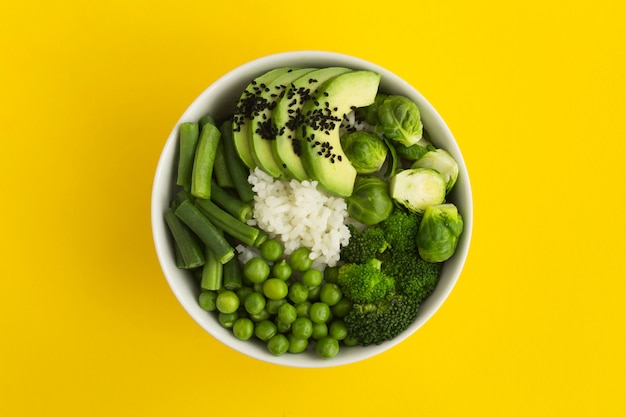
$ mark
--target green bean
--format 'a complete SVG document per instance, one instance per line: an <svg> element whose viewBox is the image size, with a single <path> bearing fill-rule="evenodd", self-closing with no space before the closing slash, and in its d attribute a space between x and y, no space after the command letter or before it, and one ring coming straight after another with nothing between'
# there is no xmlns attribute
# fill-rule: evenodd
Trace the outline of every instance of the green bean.
<svg viewBox="0 0 626 417"><path fill-rule="evenodd" d="M215 179L217 183L220 187L233 188L234 184L231 177L230 171L228 170L227 163L225 157L223 141L220 140L217 146L215 159L213 173Z"/></svg>
<svg viewBox="0 0 626 417"><path fill-rule="evenodd" d="M257 246L259 240L265 240L268 235L258 228L249 225L237 219L210 200L206 199L197 199L195 204L210 220L214 224L223 231L238 240L248 245ZM265 239L261 238L265 235Z"/></svg>
<svg viewBox="0 0 626 417"><path fill-rule="evenodd" d="M182 220L217 257L219 261L223 264L227 262L234 257L234 249L224 237L223 232L219 229L192 203L188 200L184 200L175 211L176 216Z"/></svg>
<svg viewBox="0 0 626 417"><path fill-rule="evenodd" d="M193 166L191 185L191 194L196 197L206 199L210 198L211 188L211 183L216 153L221 134L219 129L215 126L211 124L206 124L202 129L196 150Z"/></svg>
<svg viewBox="0 0 626 417"><path fill-rule="evenodd" d="M225 289L236 291L240 289L243 284L243 274L241 266L238 259L234 257L225 264L223 268L223 285Z"/></svg>
<svg viewBox="0 0 626 417"><path fill-rule="evenodd" d="M186 122L180 124L179 131L179 157L177 177L177 184L187 190L191 190L191 184L192 174L196 150L199 138L199 128L198 123L192 122Z"/></svg>
<svg viewBox="0 0 626 417"><path fill-rule="evenodd" d="M251 202L254 197L251 184L248 182L249 170L240 159L235 148L232 136L232 121L229 120L222 124L220 129L224 146L224 154L234 187L236 190L241 200L245 202Z"/></svg>
<svg viewBox="0 0 626 417"><path fill-rule="evenodd" d="M170 231L174 239L175 246L180 254L180 260L184 269L189 269L199 267L205 264L204 250L197 236L189 229L187 225L176 216L174 209L170 208L165 213L164 217Z"/></svg>
<svg viewBox="0 0 626 417"><path fill-rule="evenodd" d="M244 202L239 198L231 194L214 181L211 187L211 200L227 212L242 222L246 222L252 218L253 212L252 205Z"/></svg>
<svg viewBox="0 0 626 417"><path fill-rule="evenodd" d="M203 115L199 120L199 125L201 130L206 124L211 124L215 126L216 126L216 122L213 116L209 114L205 114L207 115Z"/></svg>
<svg viewBox="0 0 626 417"><path fill-rule="evenodd" d="M207 247L205 257L206 261L202 271L201 288L207 290L212 290L216 291L222 289L223 279L223 264L219 261L214 253Z"/></svg>

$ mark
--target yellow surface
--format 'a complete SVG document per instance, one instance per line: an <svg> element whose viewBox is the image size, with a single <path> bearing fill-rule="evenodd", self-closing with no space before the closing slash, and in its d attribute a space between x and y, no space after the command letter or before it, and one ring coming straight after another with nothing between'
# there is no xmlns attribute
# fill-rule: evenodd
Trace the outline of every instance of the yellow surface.
<svg viewBox="0 0 626 417"><path fill-rule="evenodd" d="M122 1L96 2L10 1L0 5L0 348L0 416L417 416L626 416L624 224L623 194L626 112L626 8L617 1L340 2ZM211 82L236 66L265 54L297 49L320 49L346 53L374 61L406 78L434 104L457 137L470 171L475 203L474 235L466 268L449 299L431 321L402 345L363 363L325 370L290 369L261 363L228 349L203 332L180 307L164 280L152 246L149 213L152 178L163 143L184 108Z"/></svg>

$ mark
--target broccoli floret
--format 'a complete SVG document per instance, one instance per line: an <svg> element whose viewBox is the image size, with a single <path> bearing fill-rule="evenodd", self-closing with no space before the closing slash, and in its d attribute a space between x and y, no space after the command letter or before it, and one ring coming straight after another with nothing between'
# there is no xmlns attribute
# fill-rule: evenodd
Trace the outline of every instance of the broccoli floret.
<svg viewBox="0 0 626 417"><path fill-rule="evenodd" d="M360 303L374 303L379 301L386 297L395 287L394 279L381 272L381 261L374 258L365 264L345 264L340 267L338 272L337 281L344 295L353 302Z"/></svg>
<svg viewBox="0 0 626 417"><path fill-rule="evenodd" d="M389 245L385 239L383 230L376 227L367 227L364 231L360 231L352 225L347 225L351 235L348 245L342 247L340 253L341 262L356 264L363 264L374 258L379 254L385 251Z"/></svg>
<svg viewBox="0 0 626 417"><path fill-rule="evenodd" d="M383 232L383 236L391 248L395 251L413 251L417 249L417 234L421 218L418 214L406 211L398 207L396 207L393 213L384 221L379 226Z"/></svg>
<svg viewBox="0 0 626 417"><path fill-rule="evenodd" d="M349 335L364 346L372 344L379 344L387 340L391 340L398 335L412 324L417 316L419 304L410 298L406 296L398 294L393 294L376 303L353 304L351 311L344 317L344 321L348 329Z"/></svg>
<svg viewBox="0 0 626 417"><path fill-rule="evenodd" d="M411 298L417 302L421 302L431 294L437 285L442 265L441 263L431 263L420 258L417 252L407 251L392 251L390 250L381 255L382 265L381 270L387 275L395 279L397 292Z"/></svg>

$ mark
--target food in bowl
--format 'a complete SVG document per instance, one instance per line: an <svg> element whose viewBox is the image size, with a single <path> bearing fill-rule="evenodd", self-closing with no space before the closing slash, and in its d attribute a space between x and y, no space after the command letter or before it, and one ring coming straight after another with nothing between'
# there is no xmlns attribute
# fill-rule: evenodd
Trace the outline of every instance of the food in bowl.
<svg viewBox="0 0 626 417"><path fill-rule="evenodd" d="M463 218L449 197L459 174L459 166L452 154L435 146L421 120L419 105L408 97L379 90L381 74L373 70L342 67L279 66L253 78L243 90L232 114L204 117L180 123L178 134L177 190L164 216L171 231L179 267L196 277L199 290L198 303L238 340L264 345L267 353L279 357L286 353L315 352L318 358L334 358L340 350L375 345L392 340L413 324L423 303L436 288L443 264L453 255L463 231Z"/></svg>

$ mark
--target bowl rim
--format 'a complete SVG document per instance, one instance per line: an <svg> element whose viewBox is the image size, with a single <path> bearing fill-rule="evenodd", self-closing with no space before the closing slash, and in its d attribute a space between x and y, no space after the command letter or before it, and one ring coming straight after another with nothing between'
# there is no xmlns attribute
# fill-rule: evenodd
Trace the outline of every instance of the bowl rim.
<svg viewBox="0 0 626 417"><path fill-rule="evenodd" d="M457 142L448 126L438 112L416 88L390 70L364 59L343 53L317 50L298 50L265 55L237 66L215 80L196 97L177 120L164 145L156 166L151 195L151 222L154 245L162 271L171 290L182 307L200 327L223 344L247 356L272 364L300 368L323 368L351 364L376 356L393 348L414 334L441 308L459 279L468 255L473 226L473 200L471 186L466 164ZM464 230L454 256L444 264L444 269L448 266L450 277L445 283L440 282L435 291L438 297L430 297L424 302L419 315L411 327L396 337L379 345L345 348L334 358L327 360L311 358L307 354L274 356L264 349L251 348L251 341L241 342L233 336L231 331L222 328L216 320L199 307L196 299L191 300L184 286L172 276L187 272L177 269L172 261L172 253L163 216L167 194L163 186L172 187L172 163L177 141L178 127L182 121L193 119L198 111L213 94L218 94L230 85L239 84L239 91L253 78L265 71L283 65L297 64L319 67L335 65L358 69L367 69L379 72L382 76L381 85L399 91L418 102L425 126L436 127L436 134L431 134L435 144L445 138L446 145L445 149L452 153L459 165L460 173L457 184L463 184L463 192L455 190L464 203L459 209L463 216ZM211 325L206 324L209 319L215 320ZM343 352L349 348L350 354Z"/></svg>

